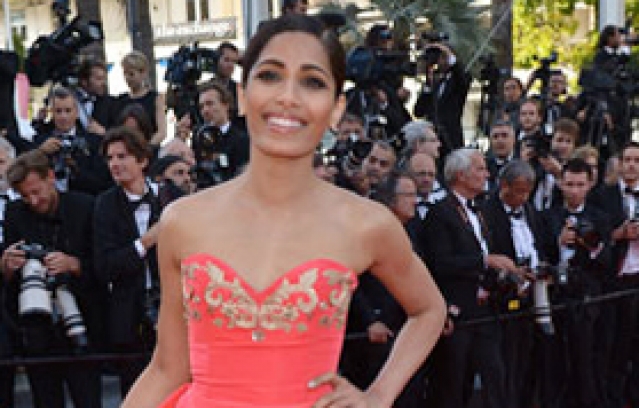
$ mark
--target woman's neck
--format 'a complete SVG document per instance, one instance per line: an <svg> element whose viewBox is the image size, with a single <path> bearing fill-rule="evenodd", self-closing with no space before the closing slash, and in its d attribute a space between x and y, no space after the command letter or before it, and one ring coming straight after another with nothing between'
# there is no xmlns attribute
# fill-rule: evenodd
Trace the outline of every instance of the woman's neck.
<svg viewBox="0 0 639 408"><path fill-rule="evenodd" d="M312 169L312 158L304 157L298 159L266 157L252 151L250 162L243 176L243 185L246 189L261 206L278 206L295 203L307 197L321 182L314 173Z"/></svg>

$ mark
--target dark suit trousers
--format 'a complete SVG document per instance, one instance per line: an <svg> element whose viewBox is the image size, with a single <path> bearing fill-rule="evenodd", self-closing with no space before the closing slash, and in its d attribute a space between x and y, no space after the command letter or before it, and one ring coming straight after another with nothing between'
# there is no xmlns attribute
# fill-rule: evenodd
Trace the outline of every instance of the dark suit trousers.
<svg viewBox="0 0 639 408"><path fill-rule="evenodd" d="M0 406L3 408L12 408L14 405L15 367L0 367ZM13 339L9 332L9 330L0 320L0 359L7 358L11 358L15 353L13 346Z"/></svg>
<svg viewBox="0 0 639 408"><path fill-rule="evenodd" d="M101 408L101 384L100 369L98 364L85 365L79 364L57 364L53 365L38 365L29 367L27 371L34 402L36 408L65 408L64 383L66 383L75 408Z"/></svg>
<svg viewBox="0 0 639 408"><path fill-rule="evenodd" d="M614 313L615 321L615 332L613 343L611 361L608 378L609 380L607 389L611 408L621 408L626 406L626 400L633 395L631 391L639 390L639 376L631 374L628 369L629 363L639 364L639 350L635 342L635 338L639 333L639 295L624 297L617 301ZM639 277L634 277L626 280L619 279L615 284L615 289L620 290L639 288ZM633 407L639 406L635 399ZM630 395L626 394L627 390Z"/></svg>
<svg viewBox="0 0 639 408"><path fill-rule="evenodd" d="M440 338L433 355L433 387L432 392L434 400L431 407L438 408L461 408L465 407L464 392L473 385L467 383L474 378L473 373L477 373L481 376L483 408L506 408L505 393L505 370L502 356L501 343L501 330L498 323L492 323L470 328L457 328L452 335Z"/></svg>
<svg viewBox="0 0 639 408"><path fill-rule="evenodd" d="M506 383L506 396L509 407L517 407L524 408L532 406L532 398L534 394L531 389L531 384L534 384L534 371L532 367L534 359L534 320L529 318L515 318L503 322L503 347Z"/></svg>
<svg viewBox="0 0 639 408"><path fill-rule="evenodd" d="M568 368L566 379L568 387L567 400L569 401L566 406L578 408L597 408L603 406L603 400L596 379L600 374L596 372L595 345L595 326L599 313L599 309L596 305L588 307L579 307L567 310L559 316L564 326L565 352Z"/></svg>

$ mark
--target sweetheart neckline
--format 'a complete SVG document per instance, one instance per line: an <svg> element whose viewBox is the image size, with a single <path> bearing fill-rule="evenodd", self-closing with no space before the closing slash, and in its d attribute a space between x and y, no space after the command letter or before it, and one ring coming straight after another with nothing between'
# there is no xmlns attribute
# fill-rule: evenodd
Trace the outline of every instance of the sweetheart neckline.
<svg viewBox="0 0 639 408"><path fill-rule="evenodd" d="M352 274L356 277L357 275L352 269L337 261L326 258L314 258L304 261L278 276L274 281L267 285L262 289L257 289L254 285L250 283L234 268L228 263L218 257L208 253L202 252L197 252L185 257L181 262L181 266L195 261L198 257L206 257L224 271L229 272L252 294L254 298L261 298L268 295L281 284L283 280L292 275L298 274L309 269L312 265L322 263L330 265L322 269L334 268L338 270Z"/></svg>

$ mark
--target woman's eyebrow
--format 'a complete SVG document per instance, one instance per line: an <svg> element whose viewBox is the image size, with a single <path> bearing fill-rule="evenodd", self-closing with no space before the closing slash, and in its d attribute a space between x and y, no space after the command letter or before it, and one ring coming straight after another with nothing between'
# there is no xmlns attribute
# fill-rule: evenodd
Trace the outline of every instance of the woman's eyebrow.
<svg viewBox="0 0 639 408"><path fill-rule="evenodd" d="M311 70L320 72L326 76L331 78L331 76L325 69L318 65L310 63L302 65L301 69L305 71ZM284 68L285 66L284 62L273 58L269 58L271 59L267 59L260 61L257 65L257 67L264 65L273 65L279 68Z"/></svg>

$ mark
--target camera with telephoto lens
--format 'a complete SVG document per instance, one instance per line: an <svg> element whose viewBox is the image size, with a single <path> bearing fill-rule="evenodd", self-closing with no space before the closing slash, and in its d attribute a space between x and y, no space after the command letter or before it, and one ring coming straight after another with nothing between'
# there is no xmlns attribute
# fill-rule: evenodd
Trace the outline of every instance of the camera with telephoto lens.
<svg viewBox="0 0 639 408"><path fill-rule="evenodd" d="M229 159L227 154L223 152L223 148L222 139L224 136L219 128L210 124L204 124L195 131L192 140L192 145L196 160L196 164L193 169L198 188L204 188L216 185L228 180L232 176L231 172Z"/></svg>
<svg viewBox="0 0 639 408"><path fill-rule="evenodd" d="M549 277L556 273L552 271L553 267L544 263L539 265L534 271L536 278L533 283L532 294L533 292L533 309L536 323L538 324L542 332L547 335L553 335L555 332L554 325L552 319L552 314L549 290ZM567 284L567 276L565 280Z"/></svg>
<svg viewBox="0 0 639 408"><path fill-rule="evenodd" d="M49 275L43 263L43 259L50 252L42 244L33 243L31 244L20 244L17 248L25 252L26 262L21 272L22 276L18 301L19 315L23 324L28 327L49 326L59 320L71 345L76 353L86 352L88 348L87 330L81 313L78 307L75 297L68 287L68 278L65 274ZM26 342L30 351L36 353L46 351L44 345L36 339L30 338Z"/></svg>

